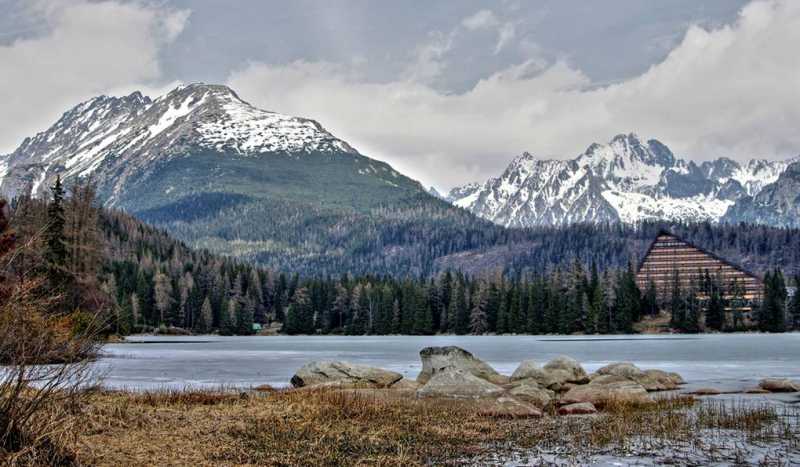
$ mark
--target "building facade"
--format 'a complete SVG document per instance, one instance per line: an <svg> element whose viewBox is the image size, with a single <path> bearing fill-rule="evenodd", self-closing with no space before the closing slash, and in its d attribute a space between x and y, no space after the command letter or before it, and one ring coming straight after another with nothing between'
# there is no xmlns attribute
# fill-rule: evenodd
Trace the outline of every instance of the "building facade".
<svg viewBox="0 0 800 467"><path fill-rule="evenodd" d="M668 232L661 232L652 243L639 266L636 277L637 284L642 291L646 290L652 282L655 286L659 299L666 300L677 279L681 288L685 288L699 285L707 273L722 286L723 294L729 297L735 289L741 298L747 301L760 300L764 286L762 279L738 266L688 242Z"/></svg>

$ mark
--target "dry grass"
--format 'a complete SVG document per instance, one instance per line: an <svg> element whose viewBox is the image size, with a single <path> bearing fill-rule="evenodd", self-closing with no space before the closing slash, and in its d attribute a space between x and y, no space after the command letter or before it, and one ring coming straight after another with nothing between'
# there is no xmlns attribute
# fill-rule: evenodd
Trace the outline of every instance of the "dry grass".
<svg viewBox="0 0 800 467"><path fill-rule="evenodd" d="M468 402L419 400L379 391L287 391L243 396L235 392L212 392L198 391L142 393L99 392L91 395L88 403L74 415L78 432L74 440L65 440L80 462L93 465L231 465L405 465L485 463L518 455L557 453L563 459L578 459L601 452L625 453L679 447L707 455L709 448L703 437L711 430L731 430L763 441L768 440L797 444L798 424L781 421L788 416L797 421L798 411L781 415L771 408L696 402L690 398L663 399L653 405L609 404L601 415L581 417L556 417L549 414L539 419L500 419L477 415Z"/></svg>

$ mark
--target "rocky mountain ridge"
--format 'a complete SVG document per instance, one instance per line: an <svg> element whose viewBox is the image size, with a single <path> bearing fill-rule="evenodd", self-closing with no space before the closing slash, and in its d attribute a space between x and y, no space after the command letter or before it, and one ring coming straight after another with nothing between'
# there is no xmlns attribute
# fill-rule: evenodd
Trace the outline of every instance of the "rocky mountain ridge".
<svg viewBox="0 0 800 467"><path fill-rule="evenodd" d="M244 156L266 153L279 153L296 157L313 153L359 153L345 142L334 137L315 121L258 109L240 99L234 91L225 86L198 83L181 86L154 100L137 92L121 97L99 96L82 103L68 111L50 128L24 141L14 152L0 159L1 192L10 197L29 187L34 195L41 195L59 173L63 179L92 176L101 182L113 177L122 180L155 163L184 155L191 147Z"/></svg>
<svg viewBox="0 0 800 467"><path fill-rule="evenodd" d="M572 160L542 160L526 152L514 159L499 177L494 177L481 184L474 183L454 188L444 198L457 206L465 208L483 218L508 227L529 227L543 225L562 225L584 222L617 222L634 223L644 220L692 221L726 221L726 213L738 202L756 196L766 187L776 182L793 160L783 161L752 160L744 164L725 158L699 163L677 158L667 146L654 139L643 141L635 134L619 134L607 144L593 144Z"/></svg>

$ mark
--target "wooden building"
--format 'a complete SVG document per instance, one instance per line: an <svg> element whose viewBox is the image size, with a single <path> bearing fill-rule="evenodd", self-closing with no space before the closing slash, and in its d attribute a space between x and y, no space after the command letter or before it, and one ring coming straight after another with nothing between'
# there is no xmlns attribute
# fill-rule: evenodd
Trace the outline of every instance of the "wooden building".
<svg viewBox="0 0 800 467"><path fill-rule="evenodd" d="M721 282L726 296L734 280L738 285L742 298L749 301L761 299L764 287L762 279L738 266L684 240L668 232L662 231L651 244L639 266L636 277L637 284L644 293L652 280L656 288L659 298L663 300L668 297L673 284L676 271L682 288L701 283L699 275L705 275L706 270L714 278L718 278Z"/></svg>

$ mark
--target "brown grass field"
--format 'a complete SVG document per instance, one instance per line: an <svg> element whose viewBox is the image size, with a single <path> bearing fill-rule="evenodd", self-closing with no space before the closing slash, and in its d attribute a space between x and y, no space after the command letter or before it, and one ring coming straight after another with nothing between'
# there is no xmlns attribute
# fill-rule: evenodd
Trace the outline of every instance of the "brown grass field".
<svg viewBox="0 0 800 467"><path fill-rule="evenodd" d="M136 393L98 391L90 395L82 406L62 409L69 412L69 430L57 441L73 455L77 465L329 465L487 465L514 458L537 459L541 462L550 455L575 463L598 453L625 456L639 452L678 451L684 455L705 455L708 460L739 455L734 444L775 445L790 451L800 449L797 409L781 409L768 405L699 401L688 397L667 398L645 407L611 403L597 416L556 417L552 407L543 418L500 418L478 415L470 402L417 399L388 391L287 390L259 393L188 391ZM724 434L723 439L715 444L708 439ZM788 465L771 463L767 452L765 465Z"/></svg>

